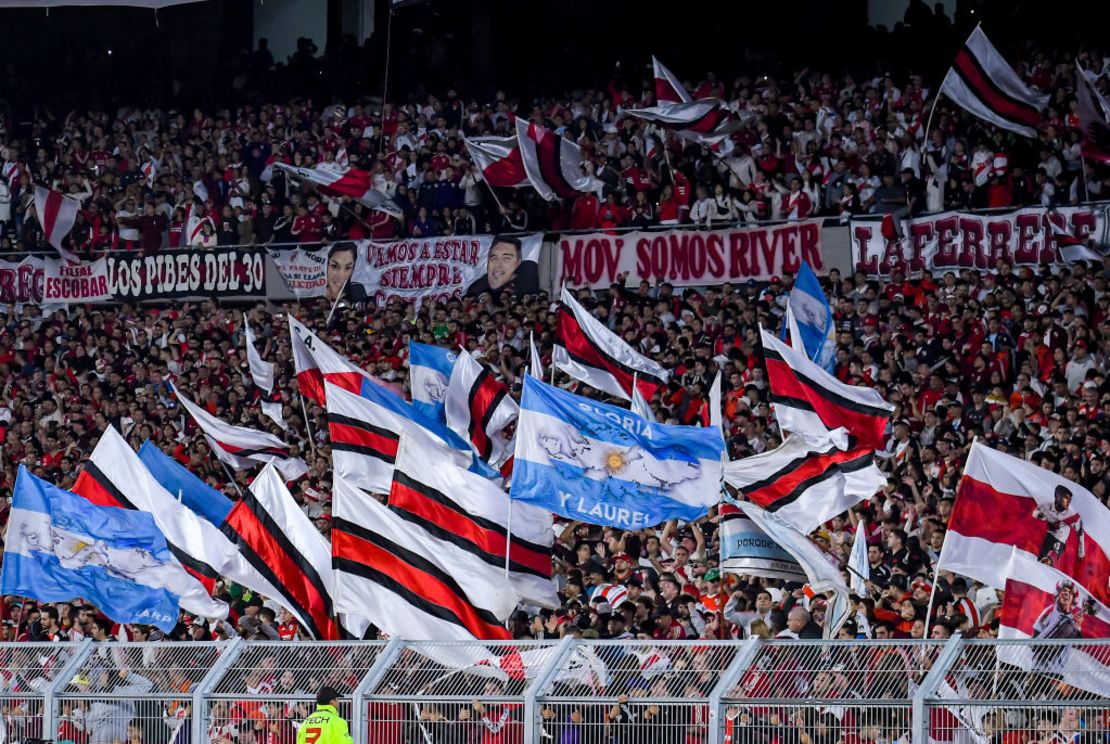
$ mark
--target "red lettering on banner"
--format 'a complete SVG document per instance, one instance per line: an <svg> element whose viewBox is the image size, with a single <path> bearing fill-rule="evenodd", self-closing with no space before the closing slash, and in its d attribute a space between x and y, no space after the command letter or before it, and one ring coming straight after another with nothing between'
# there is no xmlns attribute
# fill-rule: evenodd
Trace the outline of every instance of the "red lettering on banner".
<svg viewBox="0 0 1110 744"><path fill-rule="evenodd" d="M987 262L991 269L996 269L999 261L1004 261L1008 263L1012 263L1009 244L1012 237L1012 227L1010 221L989 221L987 225L988 239L988 251Z"/></svg>
<svg viewBox="0 0 1110 744"><path fill-rule="evenodd" d="M878 257L871 255L868 249L873 233L871 226L862 224L855 226L851 238L856 241L856 252L859 257L855 269L857 271L872 275L878 273Z"/></svg>
<svg viewBox="0 0 1110 744"><path fill-rule="evenodd" d="M724 250L723 241L720 234L712 233L707 236L706 242L709 271L712 277L720 279L724 276L724 261L723 252Z"/></svg>
<svg viewBox="0 0 1110 744"><path fill-rule="evenodd" d="M775 274L776 263L775 259L777 251L776 248L780 238L776 231L768 241L768 231L765 229L758 229L753 234L754 242L758 242L760 251L764 260L765 269L767 274Z"/></svg>
<svg viewBox="0 0 1110 744"><path fill-rule="evenodd" d="M42 268L29 265L20 265L19 270L18 297L21 302L30 301L41 302L43 297L44 281L44 272Z"/></svg>
<svg viewBox="0 0 1110 744"><path fill-rule="evenodd" d="M984 233L982 220L972 217L959 219L962 236L962 247L958 259L958 265L962 267L971 267L983 269L987 268L983 254L983 243Z"/></svg>
<svg viewBox="0 0 1110 744"><path fill-rule="evenodd" d="M823 257L820 250L820 227L815 223L806 222L799 225L798 230L802 258L817 272L821 272L824 268Z"/></svg>
<svg viewBox="0 0 1110 744"><path fill-rule="evenodd" d="M1014 253L1015 263L1022 264L1036 263L1040 245L1037 239L1037 234L1040 228L1041 220L1040 216L1036 214L1018 214L1015 219L1015 223L1017 230L1017 247Z"/></svg>
<svg viewBox="0 0 1110 744"><path fill-rule="evenodd" d="M729 236L730 267L729 276L737 279L752 276L748 260L748 233L736 232Z"/></svg>
<svg viewBox="0 0 1110 744"><path fill-rule="evenodd" d="M956 266L956 239L959 233L959 219L955 216L944 218L936 221L937 243L937 251L933 266L942 267Z"/></svg>
<svg viewBox="0 0 1110 744"><path fill-rule="evenodd" d="M795 274L800 268L800 260L795 252L796 248L795 241L798 232L796 226L792 225L776 230L777 234L781 235L781 263L780 265L782 274Z"/></svg>
<svg viewBox="0 0 1110 744"><path fill-rule="evenodd" d="M689 239L689 233L683 232L670 235L668 255L669 273L669 280L690 279L687 258L687 247Z"/></svg>
<svg viewBox="0 0 1110 744"><path fill-rule="evenodd" d="M909 234L911 250L909 261L910 271L919 271L925 268L925 261L923 257L925 252L925 247L936 239L936 235L933 223L927 222L915 223L911 222L909 226Z"/></svg>
<svg viewBox="0 0 1110 744"><path fill-rule="evenodd" d="M1067 229L1066 219L1062 214L1051 212L1046 212L1043 217L1042 222L1042 230L1044 239L1041 245L1040 258L1040 262L1048 264L1054 263L1057 258L1057 241L1052 226L1054 224L1061 229Z"/></svg>
<svg viewBox="0 0 1110 744"><path fill-rule="evenodd" d="M560 243L562 254L562 271L561 282L569 281L572 285L581 283L582 273L582 257L583 241L579 239L572 241L564 238Z"/></svg>
<svg viewBox="0 0 1110 744"><path fill-rule="evenodd" d="M1091 212L1080 212L1078 211L1071 214L1071 224L1073 234L1079 239L1085 242L1088 240L1097 227L1097 221L1095 215Z"/></svg>
<svg viewBox="0 0 1110 744"><path fill-rule="evenodd" d="M691 237L688 247L688 263L689 272L693 278L698 279L704 278L705 272L705 267L707 262L705 241L703 235L699 233L695 233Z"/></svg>
<svg viewBox="0 0 1110 744"><path fill-rule="evenodd" d="M905 271L905 257L902 248L902 241L899 239L884 239L884 250L882 259L880 263L880 268L885 274L890 274L896 271Z"/></svg>

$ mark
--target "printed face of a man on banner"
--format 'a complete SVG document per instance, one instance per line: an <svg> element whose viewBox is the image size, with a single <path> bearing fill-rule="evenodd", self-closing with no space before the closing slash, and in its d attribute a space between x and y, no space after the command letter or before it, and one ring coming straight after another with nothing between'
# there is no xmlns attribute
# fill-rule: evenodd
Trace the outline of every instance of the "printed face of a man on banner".
<svg viewBox="0 0 1110 744"><path fill-rule="evenodd" d="M519 244L505 239L500 239L493 244L489 251L487 262L487 279L490 290L497 290L514 280L517 271L522 262L521 248Z"/></svg>

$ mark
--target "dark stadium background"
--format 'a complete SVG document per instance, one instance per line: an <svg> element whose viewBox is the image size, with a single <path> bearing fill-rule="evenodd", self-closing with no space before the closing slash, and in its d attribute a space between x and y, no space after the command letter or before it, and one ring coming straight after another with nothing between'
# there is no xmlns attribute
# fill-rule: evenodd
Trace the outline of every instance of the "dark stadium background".
<svg viewBox="0 0 1110 744"><path fill-rule="evenodd" d="M602 86L617 60L638 74L656 53L680 74L696 75L707 69L773 74L781 63L873 72L884 68L922 70L929 80L940 75L975 20L985 20L992 38L1003 48L1018 36L1056 45L1098 44L1092 33L1110 22L1110 3L1033 0L962 0L952 26L881 33L867 26L867 0L795 0L791 2L733 2L683 3L618 0L566 0L557 3L514 0L431 0L395 11L390 87L411 94L454 86L464 95L488 96L497 88L538 93L574 86ZM123 99L175 106L218 103L226 98L235 71L252 43L252 15L260 0L211 0L158 11L112 8L17 9L0 11L4 40L0 58L0 105L15 110L38 103L104 104ZM319 0L328 3L328 39L312 39L329 61L311 74L282 75L261 83L281 93L300 92L319 97L334 89L380 96L388 10L385 0L376 2L376 32L363 49L344 41L341 31L342 0Z"/></svg>

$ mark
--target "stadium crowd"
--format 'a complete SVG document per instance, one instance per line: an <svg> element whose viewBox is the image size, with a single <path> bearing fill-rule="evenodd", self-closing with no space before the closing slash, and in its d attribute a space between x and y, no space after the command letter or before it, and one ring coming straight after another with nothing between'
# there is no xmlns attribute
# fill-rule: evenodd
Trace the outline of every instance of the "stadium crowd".
<svg viewBox="0 0 1110 744"><path fill-rule="evenodd" d="M651 103L651 86L619 82L558 99L473 101L453 92L378 107L360 99L314 110L302 99L234 110L75 112L19 130L8 120L0 129L0 251L10 254L45 244L33 211L32 183L50 184L81 199L83 206L71 245L80 254L185 246L189 212L211 219L195 246L331 241L346 238L699 223L1080 202L1110 192L1102 173L1080 161L1071 66L1042 54L1016 63L1019 73L1054 97L1035 141L1004 134L941 102L928 137L922 134L933 87L919 77L856 79L810 68L776 80L739 75L729 82L710 74L689 89L728 100L745 123L720 154L662 137L622 111ZM905 275L881 284L840 266L823 279L836 316L840 380L873 386L897 406L882 467L890 476L883 491L814 534L822 547L846 564L857 521L865 521L871 578L840 638L924 638L929 593L939 583L929 637L997 635L1000 592L934 570L964 459L974 438L1060 473L1107 501L1110 408L1107 264ZM157 306L76 306L48 313L33 305L6 308L0 334L1 529L5 524L18 465L64 488L71 487L102 429L115 425L136 449L147 438L235 500L237 492L167 390L169 377L224 420L271 431L293 443L312 471L290 488L323 533L329 531L330 455L324 411L309 404L306 421L296 387L285 316L292 313L340 351L383 380L407 383L407 341L473 348L518 393L532 331L548 364L555 333L551 297L487 296L413 308L396 303L378 312L320 301L240 308L209 301ZM554 550L556 578L564 603L558 610L516 612L508 623L515 637L621 639L820 638L828 607L796 585L720 572L717 517L713 513L700 521L632 532L564 522ZM759 325L778 329L792 283L789 275L763 286L719 286L684 292L666 284L579 294L588 309L672 373L672 382L650 403L660 422L700 423L716 369L724 371L724 420L730 459L761 453L781 443L756 349ZM187 617L169 634L144 626L119 627L78 603L39 604L14 596L0 601L0 640L295 639L304 635L289 615L270 601L229 583L219 589L234 609L226 622ZM462 135L508 134L515 114L540 120L579 143L607 187L604 196L546 204L526 190L500 193L500 209L464 154ZM266 168L272 158L307 167L340 159L367 170L406 213L400 221L303 190ZM276 362L287 433L263 416L243 351L242 308L256 331L263 358ZM709 669L700 681L665 690L677 696L704 694L717 672ZM668 679L627 684L633 698ZM683 651L673 665L698 664L696 653Z"/></svg>

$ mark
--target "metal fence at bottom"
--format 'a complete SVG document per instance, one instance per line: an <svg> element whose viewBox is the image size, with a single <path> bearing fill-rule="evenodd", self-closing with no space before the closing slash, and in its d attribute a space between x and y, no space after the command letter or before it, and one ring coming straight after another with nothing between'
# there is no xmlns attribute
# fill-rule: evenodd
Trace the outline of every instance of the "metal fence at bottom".
<svg viewBox="0 0 1110 744"><path fill-rule="evenodd" d="M1110 640L1056 641L760 641L564 640L466 643L423 642L303 642L0 644L0 744L26 744L36 738L68 744L295 744L299 724L313 711L321 688L333 687L356 744L1051 744L1110 744Z"/></svg>

